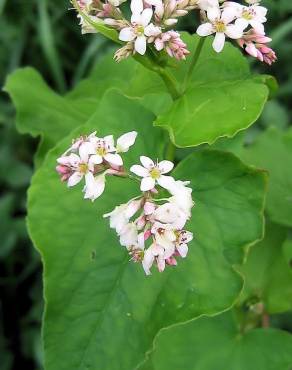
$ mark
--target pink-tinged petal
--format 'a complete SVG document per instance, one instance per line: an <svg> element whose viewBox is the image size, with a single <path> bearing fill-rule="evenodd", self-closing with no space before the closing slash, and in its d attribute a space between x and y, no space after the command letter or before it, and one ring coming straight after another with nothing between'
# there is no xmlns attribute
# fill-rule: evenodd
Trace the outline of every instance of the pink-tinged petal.
<svg viewBox="0 0 292 370"><path fill-rule="evenodd" d="M123 165L123 161L120 155L118 154L107 153L104 157L105 160L111 164L115 165L116 166L121 166Z"/></svg>
<svg viewBox="0 0 292 370"><path fill-rule="evenodd" d="M103 138L103 139L105 143L107 151L108 152L116 151L115 150L114 141L114 139L113 135L108 135Z"/></svg>
<svg viewBox="0 0 292 370"><path fill-rule="evenodd" d="M131 165L130 171L140 177L145 177L149 176L149 171L145 168L140 165L133 165L132 167Z"/></svg>
<svg viewBox="0 0 292 370"><path fill-rule="evenodd" d="M89 165L97 165L102 163L103 161L103 160L102 156L98 155L92 155L91 157L90 155L89 162L88 160Z"/></svg>
<svg viewBox="0 0 292 370"><path fill-rule="evenodd" d="M245 50L248 54L256 58L258 54L258 51L256 47L253 43L249 43L246 47Z"/></svg>
<svg viewBox="0 0 292 370"><path fill-rule="evenodd" d="M179 245L176 247L181 257L184 258L187 256L188 252L188 248L187 244L182 244L180 245Z"/></svg>
<svg viewBox="0 0 292 370"><path fill-rule="evenodd" d="M154 212L156 207L154 203L150 202L145 202L144 209L145 216L146 215L150 215Z"/></svg>
<svg viewBox="0 0 292 370"><path fill-rule="evenodd" d="M161 29L159 27L155 26L152 23L147 26L146 26L144 30L144 34L149 37L150 36L159 36L157 35L161 34Z"/></svg>
<svg viewBox="0 0 292 370"><path fill-rule="evenodd" d="M157 180L157 183L162 187L168 190L168 189L172 188L175 182L174 178L170 176L161 175Z"/></svg>
<svg viewBox="0 0 292 370"><path fill-rule="evenodd" d="M146 8L146 10L145 8L141 14L141 23L145 28L148 25L152 17L153 13L152 9L150 8Z"/></svg>
<svg viewBox="0 0 292 370"><path fill-rule="evenodd" d="M69 178L67 183L68 187L72 187L76 185L80 182L83 177L83 173L82 175L80 172L74 172Z"/></svg>
<svg viewBox="0 0 292 370"><path fill-rule="evenodd" d="M135 41L135 49L140 55L144 55L146 51L147 41L146 43L146 38L143 34L142 36L138 36Z"/></svg>
<svg viewBox="0 0 292 370"><path fill-rule="evenodd" d="M242 18L238 18L235 22L235 25L243 31L244 30L248 27L249 23L246 19Z"/></svg>
<svg viewBox="0 0 292 370"><path fill-rule="evenodd" d="M124 28L120 31L119 38L122 41L126 41L124 42L132 41L134 40L136 36L134 32L133 28L129 27L125 27L127 28Z"/></svg>
<svg viewBox="0 0 292 370"><path fill-rule="evenodd" d="M61 166L62 165L66 166L71 165L70 156L62 156L57 159L57 164L58 162ZM76 164L78 165L79 161L80 163L80 159L76 154L77 160Z"/></svg>
<svg viewBox="0 0 292 370"><path fill-rule="evenodd" d="M141 182L141 186L140 187L141 191L148 191L154 188L155 186L155 180L153 178L149 177L144 177Z"/></svg>
<svg viewBox="0 0 292 370"><path fill-rule="evenodd" d="M153 160L148 157L144 156L140 156L140 160L143 166L148 169L153 169L154 167L155 166Z"/></svg>
<svg viewBox="0 0 292 370"><path fill-rule="evenodd" d="M161 51L164 47L164 44L162 40L160 39L156 39L154 43L155 47L157 51Z"/></svg>
<svg viewBox="0 0 292 370"><path fill-rule="evenodd" d="M263 24L257 21L253 20L252 21L251 19L250 24L254 29L257 33L264 35L265 33L265 29Z"/></svg>
<svg viewBox="0 0 292 370"><path fill-rule="evenodd" d="M221 14L219 7L209 7L207 10L207 15L208 19L212 22L216 21L215 20L220 18Z"/></svg>
<svg viewBox="0 0 292 370"><path fill-rule="evenodd" d="M132 13L141 13L143 10L143 0L131 0L131 7L130 5Z"/></svg>
<svg viewBox="0 0 292 370"><path fill-rule="evenodd" d="M225 39L225 34L223 33L216 33L214 40L212 45L214 50L218 53L222 51L224 47Z"/></svg>
<svg viewBox="0 0 292 370"><path fill-rule="evenodd" d="M201 25L200 25L196 31L199 36L208 36L214 33L214 29L212 24L210 23L205 23Z"/></svg>
<svg viewBox="0 0 292 370"><path fill-rule="evenodd" d="M166 160L162 160L164 161L159 162L158 167L162 175L163 174L170 172L173 169L174 165L171 161Z"/></svg>
<svg viewBox="0 0 292 370"><path fill-rule="evenodd" d="M240 39L242 37L243 33L242 29L238 27L235 25L228 25L225 32L228 37L232 39Z"/></svg>
<svg viewBox="0 0 292 370"><path fill-rule="evenodd" d="M235 19L237 12L236 8L234 7L227 7L223 10L221 18L225 24L229 24L230 23Z"/></svg>
<svg viewBox="0 0 292 370"><path fill-rule="evenodd" d="M163 256L159 255L157 258L157 264L158 270L159 272L163 272L165 268L165 260Z"/></svg>
<svg viewBox="0 0 292 370"><path fill-rule="evenodd" d="M131 131L133 132L129 132L119 137L117 141L117 151L120 152L127 152L132 145L134 145L137 136L137 132L135 131Z"/></svg>
<svg viewBox="0 0 292 370"><path fill-rule="evenodd" d="M131 23L134 24L141 25L142 22L142 18L141 13L133 13L131 17Z"/></svg>

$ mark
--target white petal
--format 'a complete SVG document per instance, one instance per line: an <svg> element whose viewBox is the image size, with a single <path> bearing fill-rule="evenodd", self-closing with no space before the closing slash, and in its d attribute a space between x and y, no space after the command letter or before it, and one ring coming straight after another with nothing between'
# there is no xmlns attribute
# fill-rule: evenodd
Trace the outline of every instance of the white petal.
<svg viewBox="0 0 292 370"><path fill-rule="evenodd" d="M159 162L158 167L162 175L163 174L170 172L173 168L174 166L173 162L166 160Z"/></svg>
<svg viewBox="0 0 292 370"><path fill-rule="evenodd" d="M83 176L84 175L79 172L75 172L69 177L71 178L69 178L67 183L68 187L70 187L74 186L80 182L83 177Z"/></svg>
<svg viewBox="0 0 292 370"><path fill-rule="evenodd" d="M151 274L150 269L152 267L154 260L154 256L151 251L149 247L145 252L144 257L142 263L143 268L147 276Z"/></svg>
<svg viewBox="0 0 292 370"><path fill-rule="evenodd" d="M137 176L144 177L150 176L149 175L149 171L145 168L140 165L133 165L130 169L130 171L137 175Z"/></svg>
<svg viewBox="0 0 292 370"><path fill-rule="evenodd" d="M187 244L180 244L182 245L177 245L176 249L177 249L181 257L184 258L186 257L188 252L188 248Z"/></svg>
<svg viewBox="0 0 292 370"><path fill-rule="evenodd" d="M141 13L133 13L131 17L131 23L134 24L141 25L142 23L142 18Z"/></svg>
<svg viewBox="0 0 292 370"><path fill-rule="evenodd" d="M224 47L225 39L225 34L223 33L216 33L214 40L212 45L214 49L217 53L221 52Z"/></svg>
<svg viewBox="0 0 292 370"><path fill-rule="evenodd" d="M93 144L89 142L84 142L79 148L79 154L82 161L82 162L86 163L90 154L95 154L95 150Z"/></svg>
<svg viewBox="0 0 292 370"><path fill-rule="evenodd" d="M141 13L143 10L143 0L131 0L131 9L132 13Z"/></svg>
<svg viewBox="0 0 292 370"><path fill-rule="evenodd" d="M161 32L161 31L160 27L154 26L151 22L149 25L145 27L144 32L145 35L148 36L158 36Z"/></svg>
<svg viewBox="0 0 292 370"><path fill-rule="evenodd" d="M201 25L200 25L197 30L197 34L200 36L208 36L212 34L213 32L214 34L214 29L212 24L210 23L205 23Z"/></svg>
<svg viewBox="0 0 292 370"><path fill-rule="evenodd" d="M149 177L144 177L141 182L141 186L140 187L141 191L148 191L154 188L155 186L155 180L153 178Z"/></svg>
<svg viewBox="0 0 292 370"><path fill-rule="evenodd" d="M144 27L148 25L152 17L153 13L152 9L151 8L148 8L144 9L141 15L141 22Z"/></svg>
<svg viewBox="0 0 292 370"><path fill-rule="evenodd" d="M221 13L219 7L209 7L207 10L207 15L208 19L212 21L213 23L216 19L220 18Z"/></svg>
<svg viewBox="0 0 292 370"><path fill-rule="evenodd" d="M87 183L84 189L85 194L84 199L89 199L93 201L100 196L101 196L104 191L105 187L105 176L104 174L93 179L95 180L89 180L89 175L87 178Z"/></svg>
<svg viewBox="0 0 292 370"><path fill-rule="evenodd" d="M235 25L228 25L226 28L226 32L225 32L228 37L232 39L237 39L241 38L243 34L242 29L238 27Z"/></svg>
<svg viewBox="0 0 292 370"><path fill-rule="evenodd" d="M158 184L162 187L166 189L170 189L174 184L175 182L174 178L170 176L161 175L157 180Z"/></svg>
<svg viewBox="0 0 292 370"><path fill-rule="evenodd" d="M127 28L124 28L120 31L119 38L122 41L132 41L134 40L136 36L134 32L133 28L129 27L125 27Z"/></svg>
<svg viewBox="0 0 292 370"><path fill-rule="evenodd" d="M223 10L221 18L225 24L228 24L232 22L236 16L237 13L236 8L232 7L228 7Z"/></svg>
<svg viewBox="0 0 292 370"><path fill-rule="evenodd" d="M146 51L146 45L147 47L146 38L143 34L142 36L138 36L135 41L135 49L140 55L144 55Z"/></svg>
<svg viewBox="0 0 292 370"><path fill-rule="evenodd" d="M250 22L251 25L257 33L264 35L265 33L265 29L263 24L257 21L253 20L251 21Z"/></svg>
<svg viewBox="0 0 292 370"><path fill-rule="evenodd" d="M117 141L117 151L120 152L127 152L129 149L135 142L137 136L137 132L135 131L131 131L133 132L129 132L119 137Z"/></svg>
<svg viewBox="0 0 292 370"><path fill-rule="evenodd" d="M155 166L153 160L148 157L144 156L140 156L140 160L143 166L148 169L153 169L154 167Z"/></svg>
<svg viewBox="0 0 292 370"><path fill-rule="evenodd" d="M241 30L242 28L242 31L246 29L248 27L249 23L246 19L242 18L238 18L235 22L235 25L239 27Z"/></svg>
<svg viewBox="0 0 292 370"><path fill-rule="evenodd" d="M118 154L107 153L104 157L105 160L111 164L115 165L116 166L121 166L123 165L123 161L120 155Z"/></svg>
<svg viewBox="0 0 292 370"><path fill-rule="evenodd" d="M104 141L106 146L107 152L110 152L115 151L114 140L113 135L108 135L103 138Z"/></svg>
<svg viewBox="0 0 292 370"><path fill-rule="evenodd" d="M89 161L88 161L91 166L91 164L94 165L100 164L104 161L103 160L102 156L98 155L92 155L91 157L90 155Z"/></svg>

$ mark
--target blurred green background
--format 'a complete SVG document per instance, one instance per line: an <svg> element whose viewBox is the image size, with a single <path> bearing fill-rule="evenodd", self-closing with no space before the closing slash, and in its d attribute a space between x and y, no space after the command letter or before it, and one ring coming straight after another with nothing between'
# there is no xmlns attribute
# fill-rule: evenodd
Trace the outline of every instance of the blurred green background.
<svg viewBox="0 0 292 370"><path fill-rule="evenodd" d="M32 370L42 368L42 357L40 328L43 306L41 276L42 271L40 259L30 242L25 226L26 204L26 193L33 170L33 157L38 141L30 137L17 134L14 123L15 117L14 109L6 94L1 91L0 102L0 184L1 192L0 207L0 369L4 370L28 368ZM0 71L1 85L3 87L7 74L22 66L32 66L39 70L50 86L60 93L65 93L89 72L95 61L108 51L111 44L100 35L81 36L75 13L69 10L71 4L66 0L0 0L0 22L1 26L0 41ZM278 80L280 87L276 97L268 103L258 124L249 130L249 140L253 140L260 131L271 125L284 129L291 123L292 111L292 45L291 41L292 31L292 0L267 0L262 3L269 8L268 32L273 38L272 46L276 51L280 60L270 68L250 59L251 67L257 72L273 74ZM274 318L275 325L291 330L292 323L288 321L290 317L284 315ZM193 19L189 17L179 24L181 28L194 32Z"/></svg>

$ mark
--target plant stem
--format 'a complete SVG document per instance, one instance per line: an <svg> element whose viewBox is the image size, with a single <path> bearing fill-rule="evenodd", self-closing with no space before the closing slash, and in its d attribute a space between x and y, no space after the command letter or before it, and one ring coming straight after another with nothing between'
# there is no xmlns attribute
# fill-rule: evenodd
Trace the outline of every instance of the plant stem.
<svg viewBox="0 0 292 370"><path fill-rule="evenodd" d="M181 93L179 91L177 87L177 84L175 80L166 70L162 68L158 68L157 73L160 75L164 82L171 96L174 101L181 97Z"/></svg>
<svg viewBox="0 0 292 370"><path fill-rule="evenodd" d="M185 76L183 87L183 91L185 91L187 87L192 76L193 71L197 63L203 47L205 41L205 37L201 37L199 40L198 44L195 51L192 59L188 70Z"/></svg>

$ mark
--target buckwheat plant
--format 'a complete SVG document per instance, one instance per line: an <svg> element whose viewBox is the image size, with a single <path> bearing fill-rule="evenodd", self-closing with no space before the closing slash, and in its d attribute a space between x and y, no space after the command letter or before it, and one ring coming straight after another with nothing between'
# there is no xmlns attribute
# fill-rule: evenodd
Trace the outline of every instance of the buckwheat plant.
<svg viewBox="0 0 292 370"><path fill-rule="evenodd" d="M267 9L259 4L261 0L245 0L245 5L233 1L215 0L131 0L130 5L131 16L128 20L123 9L127 9L126 0L108 0L104 1L98 0L73 0L72 3L78 12L83 33L94 33L101 30L101 26L105 26L104 31L108 28L118 32L118 38L114 40L123 44L116 52L114 57L117 62L136 54L145 55L148 48L150 54L166 52L169 56L178 60L184 60L189 53L187 46L182 40L180 34L174 29L180 18L193 11L198 13L201 23L195 32L200 36L204 37L214 34L213 48L218 53L223 50L226 38L233 40L250 55L268 64L275 62L277 58L275 52L266 45L272 40L265 35L264 25L267 20ZM111 32L103 32L112 38Z"/></svg>
<svg viewBox="0 0 292 370"><path fill-rule="evenodd" d="M154 162L149 158L145 156L140 157L142 165L132 165L129 172L124 168L123 160L120 154L128 151L135 142L137 134L134 130L119 137L116 144L112 135L101 138L97 137L95 132L88 136L80 137L74 140L70 148L57 160L58 164L56 168L63 182L66 182L68 187L76 186L84 177L85 183L83 190L85 199L94 200L101 196L105 188L106 176L119 176L136 180L142 178L140 188L142 194L124 204L119 205L111 212L103 216L110 219L110 227L115 229L119 237L121 246L126 247L132 261L142 263L145 273L149 276L151 267L155 262L160 272L164 271L166 265L177 265L177 257L186 258L188 251L188 244L193 238L193 234L183 228L190 218L193 205L191 193L192 189L187 186L189 182L176 181L173 177L165 175L173 169L174 165L171 161L166 160L159 162ZM171 197L165 198L159 198L162 189L166 189ZM138 177L133 177L132 173Z"/></svg>

